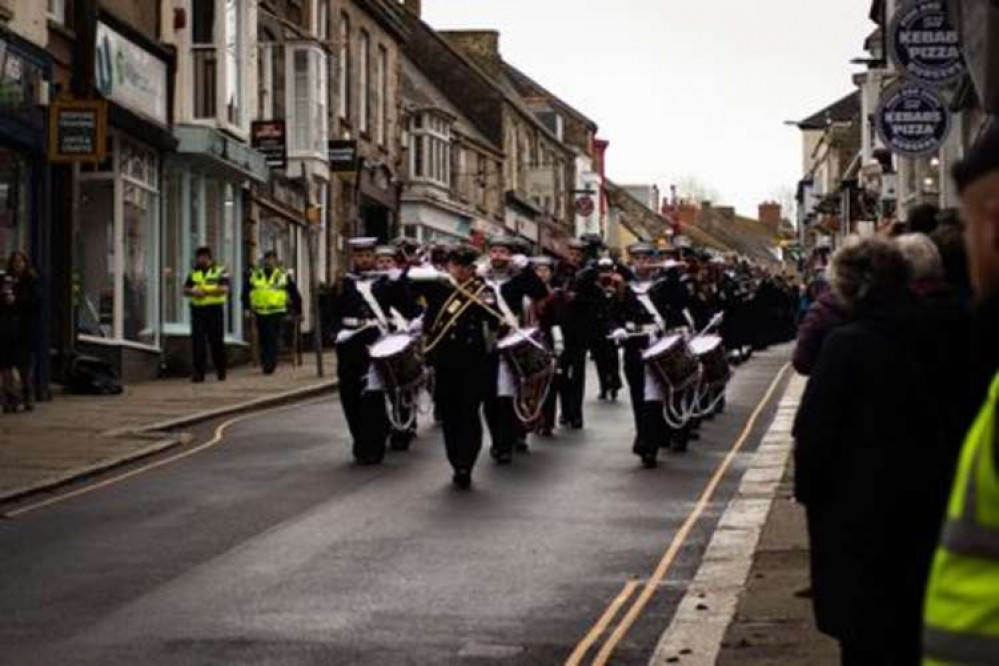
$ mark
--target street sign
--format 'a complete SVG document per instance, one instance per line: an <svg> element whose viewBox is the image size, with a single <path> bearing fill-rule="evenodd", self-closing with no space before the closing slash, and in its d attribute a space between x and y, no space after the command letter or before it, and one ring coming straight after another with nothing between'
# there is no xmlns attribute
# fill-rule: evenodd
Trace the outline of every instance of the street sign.
<svg viewBox="0 0 999 666"><path fill-rule="evenodd" d="M251 123L251 145L265 156L268 167L275 169L285 169L287 165L287 138L285 120L271 120L269 121L255 121Z"/></svg>
<svg viewBox="0 0 999 666"><path fill-rule="evenodd" d="M328 159L331 172L353 172L357 171L358 159L358 146L357 141L351 140L332 140L328 142Z"/></svg>
<svg viewBox="0 0 999 666"><path fill-rule="evenodd" d="M106 102L102 100L64 100L54 102L49 108L49 126L48 159L54 163L99 162L104 159L106 150L107 110Z"/></svg>
<svg viewBox="0 0 999 666"><path fill-rule="evenodd" d="M951 127L951 113L938 94L933 90L914 83L903 83L886 90L875 114L876 129L882 140L892 152L909 157L922 157L936 154L946 139Z"/></svg>
<svg viewBox="0 0 999 666"><path fill-rule="evenodd" d="M896 66L911 80L935 87L947 86L959 80L965 73L965 63L962 51L959 30L951 22L945 2L941 0L911 0L897 11L889 27L889 53Z"/></svg>
<svg viewBox="0 0 999 666"><path fill-rule="evenodd" d="M589 217L595 210L595 204L592 197L587 194L576 199L575 204L575 209L577 214L582 217Z"/></svg>

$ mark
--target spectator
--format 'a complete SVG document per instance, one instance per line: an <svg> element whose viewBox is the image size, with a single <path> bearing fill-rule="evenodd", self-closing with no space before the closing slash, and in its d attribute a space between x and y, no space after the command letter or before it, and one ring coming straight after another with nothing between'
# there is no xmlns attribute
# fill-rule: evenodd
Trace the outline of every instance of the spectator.
<svg viewBox="0 0 999 666"><path fill-rule="evenodd" d="M813 301L804 315L799 326L797 341L793 357L793 366L798 373L807 376L812 372L822 347L825 337L845 320L846 315L835 294L830 288L825 276L817 277L809 288Z"/></svg>
<svg viewBox="0 0 999 666"><path fill-rule="evenodd" d="M840 642L844 664L918 664L921 602L950 475L953 443L948 442L932 387L923 354L919 306L909 289L910 271L901 253L890 241L874 237L840 249L833 259L830 283L847 318L826 336L795 422L795 496L805 507L809 532L814 611L818 628Z"/></svg>
<svg viewBox="0 0 999 666"><path fill-rule="evenodd" d="M16 412L20 404L27 411L33 411L35 398L34 385L36 348L40 333L40 296L37 276L26 254L16 250L9 257L0 296L0 307L3 311L0 338L3 347L0 351L0 375L4 397L3 406L4 412ZM14 377L16 369L20 385L18 393Z"/></svg>
<svg viewBox="0 0 999 666"><path fill-rule="evenodd" d="M938 206L931 204L921 204L913 209L909 214L906 225L909 233L920 233L929 235L937 229L940 210Z"/></svg>

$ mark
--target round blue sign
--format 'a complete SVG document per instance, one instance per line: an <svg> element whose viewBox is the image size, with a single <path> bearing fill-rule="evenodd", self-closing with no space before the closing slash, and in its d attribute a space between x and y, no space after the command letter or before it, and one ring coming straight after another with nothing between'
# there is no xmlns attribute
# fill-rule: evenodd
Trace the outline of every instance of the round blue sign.
<svg viewBox="0 0 999 666"><path fill-rule="evenodd" d="M896 66L912 79L931 86L944 86L956 82L965 74L965 68L959 31L952 23L945 2L941 0L914 0L896 10L889 29L889 52Z"/></svg>
<svg viewBox="0 0 999 666"><path fill-rule="evenodd" d="M937 153L950 132L951 120L950 112L936 92L921 85L904 83L885 91L875 115L877 131L882 140L892 152L911 157L923 157Z"/></svg>

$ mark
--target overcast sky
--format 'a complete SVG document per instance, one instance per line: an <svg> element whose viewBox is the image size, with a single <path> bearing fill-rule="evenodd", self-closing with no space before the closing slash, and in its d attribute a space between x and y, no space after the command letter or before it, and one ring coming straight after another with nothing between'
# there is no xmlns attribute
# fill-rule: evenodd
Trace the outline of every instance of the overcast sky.
<svg viewBox="0 0 999 666"><path fill-rule="evenodd" d="M500 30L502 56L597 122L602 137L610 141L608 175L620 183L658 183L666 194L670 183L694 176L719 194L720 198L755 217L757 204L785 188L793 188L802 174L799 130L782 125L784 120L804 118L852 90L850 59L862 56L863 39L875 28L867 19L869 0L424 0L424 19L437 29L484 28Z"/></svg>

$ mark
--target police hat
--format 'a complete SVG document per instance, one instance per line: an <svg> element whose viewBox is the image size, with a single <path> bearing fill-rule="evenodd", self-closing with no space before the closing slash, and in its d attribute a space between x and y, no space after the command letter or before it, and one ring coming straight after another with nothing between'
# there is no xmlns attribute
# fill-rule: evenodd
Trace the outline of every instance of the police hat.
<svg viewBox="0 0 999 666"><path fill-rule="evenodd" d="M476 262L480 255L479 251L473 246L465 244L461 244L449 249L447 256L447 261L463 266L471 266Z"/></svg>
<svg viewBox="0 0 999 666"><path fill-rule="evenodd" d="M653 256L656 251L654 247L651 244L643 242L637 242L630 245L627 249L629 256L633 257L644 256Z"/></svg>
<svg viewBox="0 0 999 666"><path fill-rule="evenodd" d="M963 160L957 163L952 170L952 174L958 189L959 193L963 193L974 181L992 172L999 171L999 124L993 123L992 127L985 133L968 152Z"/></svg>
<svg viewBox="0 0 999 666"><path fill-rule="evenodd" d="M531 259L531 265L536 267L539 266L546 266L550 268L554 268L555 262L553 258L546 256L537 256L532 258Z"/></svg>
<svg viewBox="0 0 999 666"><path fill-rule="evenodd" d="M356 237L348 240L348 245L351 250L356 252L363 251L370 251L375 249L378 242L377 238L369 237Z"/></svg>
<svg viewBox="0 0 999 666"><path fill-rule="evenodd" d="M376 248L375 252L377 257L389 257L393 258L397 257L399 251L396 247L389 245L381 245Z"/></svg>
<svg viewBox="0 0 999 666"><path fill-rule="evenodd" d="M519 240L509 235L498 235L489 239L488 244L488 248L500 247L504 247L512 251L513 251L518 247Z"/></svg>

